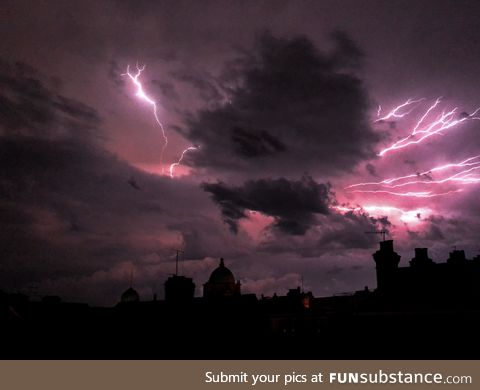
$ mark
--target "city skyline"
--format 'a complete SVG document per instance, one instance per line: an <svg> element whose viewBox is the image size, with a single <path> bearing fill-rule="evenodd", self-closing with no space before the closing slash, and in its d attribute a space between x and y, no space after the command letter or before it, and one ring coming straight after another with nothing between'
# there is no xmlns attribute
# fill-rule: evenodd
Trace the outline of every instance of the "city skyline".
<svg viewBox="0 0 480 390"><path fill-rule="evenodd" d="M464 249L469 259L478 256L480 161L480 81L477 74L480 58L479 2L472 1L320 1L202 1L120 2L111 0L100 3L6 1L1 7L0 82L0 191L1 291L59 295L68 300L106 306L114 305L132 277L141 297L163 296L163 283L175 270L175 249L185 251L179 272L203 284L221 256L242 282L242 291L259 296L285 292L302 282L315 296L330 296L375 285L375 272L369 260L380 236L366 232L387 231L402 259L409 258L414 248L429 247L431 258L444 262L455 247Z"/></svg>
<svg viewBox="0 0 480 390"><path fill-rule="evenodd" d="M471 260L466 258L463 250L454 249L445 263L436 263L429 256L427 248L416 248L407 268L399 265L400 258L392 240L383 240L372 255L377 281L375 288L366 287L352 293L318 297L300 287L290 288L286 294L259 297L242 291L241 284L221 258L204 285L202 297L194 297L195 284L191 278L176 274L169 277L165 283L165 299L140 299L138 292L131 286L123 292L118 303L111 307L95 307L79 302L66 302L57 296L45 296L39 302L21 294L9 294L0 290L0 318L9 336L0 356L10 358L88 358L142 359L175 358L215 359L264 358L362 358L438 358L477 358L480 291L480 255Z"/></svg>

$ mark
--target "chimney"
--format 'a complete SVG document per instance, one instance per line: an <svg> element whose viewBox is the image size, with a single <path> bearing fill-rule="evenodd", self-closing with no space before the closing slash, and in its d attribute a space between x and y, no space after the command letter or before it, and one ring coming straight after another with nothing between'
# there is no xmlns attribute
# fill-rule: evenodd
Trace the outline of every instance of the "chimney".
<svg viewBox="0 0 480 390"><path fill-rule="evenodd" d="M385 252L393 252L393 240L387 240L385 241L381 241L380 244L380 251Z"/></svg>

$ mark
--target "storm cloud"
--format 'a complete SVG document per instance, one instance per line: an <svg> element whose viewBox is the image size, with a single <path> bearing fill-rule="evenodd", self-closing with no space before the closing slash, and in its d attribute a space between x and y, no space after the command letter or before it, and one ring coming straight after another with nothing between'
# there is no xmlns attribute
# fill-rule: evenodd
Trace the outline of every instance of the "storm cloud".
<svg viewBox="0 0 480 390"><path fill-rule="evenodd" d="M14 135L35 136L41 138L81 138L100 125L101 121L98 113L90 107L76 100L61 95L55 92L48 83L53 84L51 80L44 81L40 79L41 75L34 69L26 64L21 63L9 64L0 60L0 87L2 91L0 98L0 104L2 108L0 112L0 125L4 133Z"/></svg>
<svg viewBox="0 0 480 390"><path fill-rule="evenodd" d="M364 232L386 229L405 265L416 247L430 247L434 261L445 260L454 245L465 250L469 259L477 255L480 210L477 185L457 185L462 191L431 199L350 191L349 185L411 175L480 154L479 121L471 121L444 135L379 158L376 153L389 144L408 135L425 108L439 96L444 96L445 110L458 106L458 113L472 113L480 104L478 1L425 0L405 7L402 1L292 1L232 2L177 0L130 2L107 1L56 2L48 7L42 2L6 0L1 12L0 75L0 229L1 256L0 290L15 292L37 283L40 292L96 304L115 304L134 271L134 283L142 298L150 299L153 290L161 299L165 278L175 270L175 249L186 250L181 272L201 286L222 257L248 292L269 293L295 287L301 274L316 296L355 290L367 284L375 288L375 269L371 256L381 236ZM141 76L145 92L158 103L158 113L169 140L161 165L162 136L149 106L135 95L135 87L123 73L137 64L147 66ZM393 126L372 123L409 98L426 100ZM186 154L172 179L163 174L188 146L200 147ZM434 188L429 179L425 191Z"/></svg>
<svg viewBox="0 0 480 390"><path fill-rule="evenodd" d="M168 269L167 263L173 255L169 247L175 245L206 247L202 254L217 253L215 244L209 247L205 231L211 236L222 237L221 224L211 220L208 214L210 202L202 190L195 183L173 182L170 178L148 174L119 159L105 149L101 119L96 110L74 99L62 95L43 75L25 64L3 64L0 70L0 101L5 108L0 117L0 163L2 167L0 174L0 240L2 244L2 270L0 284L3 288L23 289L29 286L58 286L56 280L70 280L70 284L78 286L78 278L88 281L100 272L107 292L100 300L90 295L89 287L85 285L83 298L110 304L114 303L122 288L122 280L118 280L118 268L126 263L141 271L145 264L162 263L163 269ZM180 224L177 219L181 212L188 223ZM62 288L67 297L71 297L66 282ZM129 184L132 179L142 190L138 191ZM188 232L195 228L200 232L193 236ZM196 207L206 211L198 214ZM191 251L190 257L197 254Z"/></svg>
<svg viewBox="0 0 480 390"><path fill-rule="evenodd" d="M372 147L378 140L378 136L370 127L367 117L369 99L362 82L352 71L352 66L361 62L361 52L345 34L334 34L334 48L326 52L319 51L307 37L279 38L267 33L260 36L252 56L235 61L236 88L232 89L228 102L211 109L205 109L189 120L185 135L195 144L200 146L200 151L191 157L192 164L217 170L240 171L255 174L266 173L280 175L315 171L327 175L344 170L350 170L358 162L372 155ZM223 81L232 84L232 80Z"/></svg>
<svg viewBox="0 0 480 390"><path fill-rule="evenodd" d="M283 232L296 235L303 235L315 222L315 214L329 214L329 206L333 198L329 185L315 182L311 177L305 176L301 180L295 181L283 178L277 179L266 179L247 181L240 187L230 187L223 183L203 184L204 190L212 194L213 201L220 206L224 220L229 226L232 231L237 232L239 219L247 218L248 211L256 211L275 218L275 226Z"/></svg>

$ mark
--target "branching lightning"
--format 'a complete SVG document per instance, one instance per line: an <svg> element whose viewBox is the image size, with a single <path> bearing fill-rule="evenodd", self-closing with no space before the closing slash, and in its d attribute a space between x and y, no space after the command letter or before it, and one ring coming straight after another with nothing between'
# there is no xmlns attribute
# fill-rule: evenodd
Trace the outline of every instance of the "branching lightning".
<svg viewBox="0 0 480 390"><path fill-rule="evenodd" d="M476 116L480 109L478 108L471 114L463 113L457 116L458 110L458 106L446 111L444 110L433 119L428 120L429 117L433 115L441 101L441 98L437 98L433 104L431 104L416 123L409 135L395 142L388 147L380 151L378 155L383 156L389 152L405 148L411 145L418 144L435 135L440 135L466 121L471 120L480 120L480 117ZM407 107L426 99L422 98L417 100L408 99L407 101L396 107L385 116L374 121L374 123L379 123L391 118L402 118L411 113L416 107L416 106L407 111L402 111Z"/></svg>
<svg viewBox="0 0 480 390"><path fill-rule="evenodd" d="M399 215L399 219L403 222L408 223L415 223L421 221L421 218L424 218L430 215L432 211L431 209L425 207L408 210L403 209L398 207L390 206L370 205L360 207L333 206L333 208L341 212L362 212L364 211L370 214L379 216L384 215Z"/></svg>
<svg viewBox="0 0 480 390"><path fill-rule="evenodd" d="M434 166L428 170L401 176L390 177L379 181L362 182L350 185L345 188L349 193L357 193L399 197L418 200L446 196L462 192L467 185L480 184L480 154L455 162L448 162L440 165ZM440 110L442 100L439 96L435 101L425 104L426 98L416 99L410 98L386 113L382 113L382 107L378 106L373 124L389 123L391 128L395 128L395 124L398 120L406 117L422 106L426 106L411 125L411 129L408 136L402 138L379 152L379 156L408 147L415 144L419 144L430 137L437 135L442 135L454 128L467 121L480 119L480 106L470 114L464 112L460 113L457 107ZM334 208L341 212L365 212L375 215L398 215L401 221L411 223L417 223L423 219L420 218L432 212L430 208L420 208L409 210L393 206L369 205L355 207L335 206Z"/></svg>
<svg viewBox="0 0 480 390"><path fill-rule="evenodd" d="M444 184L450 182L458 184L473 184L480 183L480 176L471 173L480 169L480 154L466 159L457 163L451 163L438 166L431 169L430 170L408 175L390 178L377 182L365 182L353 184L346 187L347 189L364 186L378 186L386 188L394 188L403 187L409 185L423 184L427 185L436 184ZM443 178L437 179L431 177L434 173L457 168L465 168L454 174ZM427 180L418 180L418 178L427 178ZM416 177L417 180L408 180Z"/></svg>
<svg viewBox="0 0 480 390"><path fill-rule="evenodd" d="M176 166L180 165L186 153L190 151L197 150L198 148L199 147L192 146L187 148L181 153L181 155L177 162L171 164L169 170L170 177L173 178L174 176L174 170Z"/></svg>
<svg viewBox="0 0 480 390"><path fill-rule="evenodd" d="M126 73L122 74L122 76L128 76L136 88L135 96L147 103L152 107L155 120L161 130L164 143L161 150L160 157L161 168L163 174L164 170L163 158L165 150L168 144L168 140L165 129L163 125L158 116L157 108L157 104L154 99L153 99L145 93L143 86L139 78L146 67L144 64L141 68L137 63L136 69L137 69L135 74L130 73L130 65L127 66ZM187 148L182 152L180 157L178 161L170 165L169 171L170 177L174 178L174 170L176 166L180 165L186 153L189 151L199 149L192 146Z"/></svg>
<svg viewBox="0 0 480 390"><path fill-rule="evenodd" d="M435 193L431 191L415 191L399 192L384 190L355 190L350 192L357 193L366 193L381 194L385 194L403 197L420 198L431 198L435 197L448 195L453 193L457 193L463 191L460 189L456 189L458 190L453 190L445 192L439 193Z"/></svg>
<svg viewBox="0 0 480 390"><path fill-rule="evenodd" d="M409 111L404 111L405 108L417 103L419 103L424 100L426 99L424 98L419 99L415 100L410 98L408 100L393 109L386 115L375 120L374 123L382 122L393 118L402 118L411 113L416 107L416 104L414 107L410 107ZM379 116L381 111L381 107L380 105L377 112L377 116Z"/></svg>
<svg viewBox="0 0 480 390"><path fill-rule="evenodd" d="M155 101L144 92L143 86L139 79L146 66L139 67L137 63L137 70L136 74L130 73L130 65L127 66L127 72L122 76L128 76L135 86L136 86L137 90L135 94L137 97L151 105L153 110L154 117L161 130L164 141L161 151L160 156L160 160L163 172L163 158L164 152L168 144L168 139L163 125L160 120L158 116L157 109L157 105Z"/></svg>

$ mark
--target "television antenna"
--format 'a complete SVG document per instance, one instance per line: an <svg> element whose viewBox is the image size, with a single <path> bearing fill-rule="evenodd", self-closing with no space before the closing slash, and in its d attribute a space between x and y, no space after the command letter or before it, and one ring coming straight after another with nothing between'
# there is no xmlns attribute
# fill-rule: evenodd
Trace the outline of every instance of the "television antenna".
<svg viewBox="0 0 480 390"><path fill-rule="evenodd" d="M378 230L374 231L368 231L364 233L369 234L381 234L382 236L382 240L385 241L386 239L386 234L389 233L385 230Z"/></svg>
<svg viewBox="0 0 480 390"><path fill-rule="evenodd" d="M175 249L176 253L176 265L175 276L178 276L178 269L179 257L179 253L181 253L184 257L184 251L179 249Z"/></svg>

